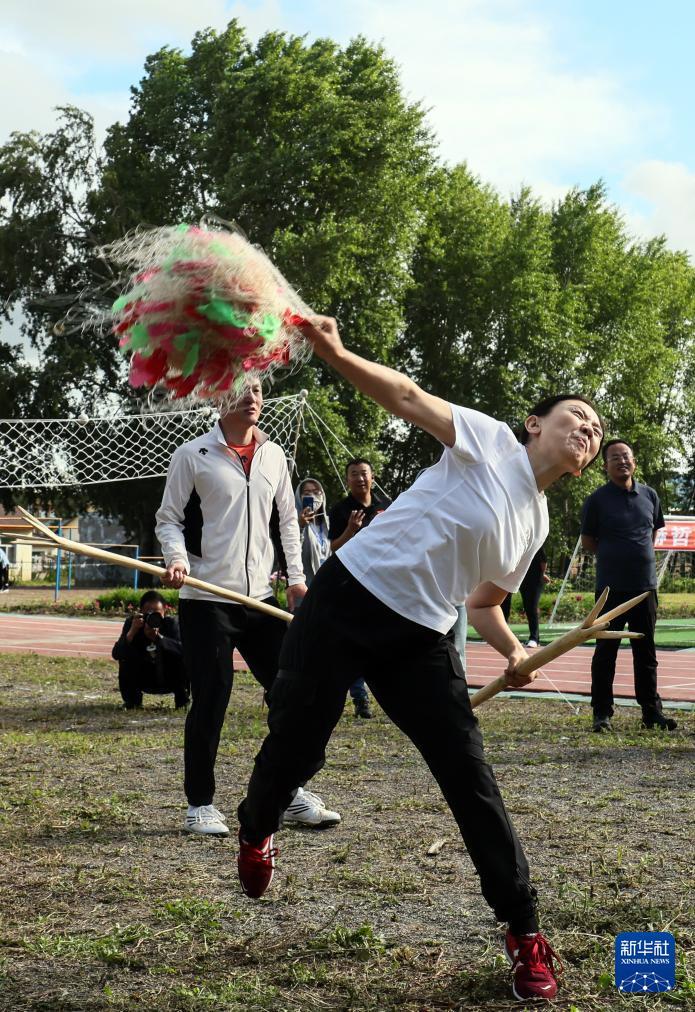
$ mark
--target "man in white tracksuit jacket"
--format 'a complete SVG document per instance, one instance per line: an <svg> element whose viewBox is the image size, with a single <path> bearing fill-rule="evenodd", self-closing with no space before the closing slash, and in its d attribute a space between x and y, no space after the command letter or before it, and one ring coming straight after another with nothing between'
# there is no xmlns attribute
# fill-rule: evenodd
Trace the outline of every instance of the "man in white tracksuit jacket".
<svg viewBox="0 0 695 1012"><path fill-rule="evenodd" d="M264 401L260 382L250 382L234 409L224 414L210 432L179 447L172 456L156 527L167 570L163 583L180 588L179 617L185 663L190 677L192 703L185 722L184 785L189 805L185 826L191 833L228 835L225 817L213 804L215 788L214 767L223 723L233 683L233 649L238 648L253 675L269 693L278 669L278 656L286 625L285 621L182 584L186 574L277 606L269 583L274 554L268 526L274 502L278 509L282 544L288 565L288 604L292 611L306 593L295 504L284 451L256 427ZM326 810L320 798L300 788L285 814L285 820L321 826L341 821L339 814Z"/></svg>

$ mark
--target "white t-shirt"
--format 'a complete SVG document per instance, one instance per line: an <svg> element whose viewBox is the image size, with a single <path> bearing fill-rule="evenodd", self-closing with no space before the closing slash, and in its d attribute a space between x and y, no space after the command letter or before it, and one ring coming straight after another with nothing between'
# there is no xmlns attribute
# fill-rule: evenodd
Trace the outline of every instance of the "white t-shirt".
<svg viewBox="0 0 695 1012"><path fill-rule="evenodd" d="M445 634L458 618L455 609L481 583L489 581L510 592L518 589L532 559L547 537L549 526L545 494L539 492L526 450L517 440L508 426L479 412L451 404L457 440L452 448L445 448L440 460L421 474L407 491L337 552L342 563L361 584L396 613Z"/></svg>

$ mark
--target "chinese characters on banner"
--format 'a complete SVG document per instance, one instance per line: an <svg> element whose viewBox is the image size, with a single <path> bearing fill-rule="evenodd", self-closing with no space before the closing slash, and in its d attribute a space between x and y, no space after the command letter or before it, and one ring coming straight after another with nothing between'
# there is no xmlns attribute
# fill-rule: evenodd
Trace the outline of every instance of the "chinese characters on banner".
<svg viewBox="0 0 695 1012"><path fill-rule="evenodd" d="M689 518L665 518L666 526L656 531L654 543L655 551L695 551L695 519Z"/></svg>

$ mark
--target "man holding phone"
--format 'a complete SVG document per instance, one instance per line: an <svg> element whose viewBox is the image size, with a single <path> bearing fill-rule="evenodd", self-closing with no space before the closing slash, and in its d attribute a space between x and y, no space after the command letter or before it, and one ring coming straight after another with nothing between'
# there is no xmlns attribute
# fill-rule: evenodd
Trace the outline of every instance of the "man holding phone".
<svg viewBox="0 0 695 1012"><path fill-rule="evenodd" d="M318 569L329 556L331 552L325 508L326 499L324 489L318 480L312 477L306 477L300 482L295 491L295 503L297 510L301 544L301 555L307 586L309 586Z"/></svg>

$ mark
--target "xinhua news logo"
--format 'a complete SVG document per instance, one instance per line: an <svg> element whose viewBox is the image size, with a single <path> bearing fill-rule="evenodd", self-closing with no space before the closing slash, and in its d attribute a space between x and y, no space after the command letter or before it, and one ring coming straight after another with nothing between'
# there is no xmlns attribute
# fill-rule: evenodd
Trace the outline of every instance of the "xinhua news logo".
<svg viewBox="0 0 695 1012"><path fill-rule="evenodd" d="M617 936L615 942L615 985L621 992L639 994L658 993L675 989L675 940L672 934L665 932L626 932Z"/></svg>

